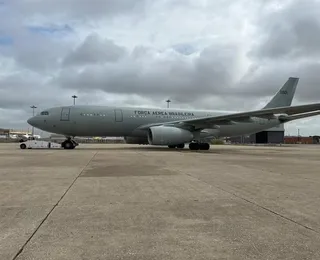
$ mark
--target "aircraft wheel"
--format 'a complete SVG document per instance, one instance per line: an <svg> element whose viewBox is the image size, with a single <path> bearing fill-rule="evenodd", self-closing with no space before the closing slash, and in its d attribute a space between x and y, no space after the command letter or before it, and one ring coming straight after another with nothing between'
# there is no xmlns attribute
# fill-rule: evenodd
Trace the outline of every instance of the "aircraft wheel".
<svg viewBox="0 0 320 260"><path fill-rule="evenodd" d="M177 148L182 149L186 146L185 145L183 142L183 144L179 144L178 143Z"/></svg>
<svg viewBox="0 0 320 260"><path fill-rule="evenodd" d="M199 150L200 146L199 143L195 142L193 142L189 144L189 149L192 150Z"/></svg>
<svg viewBox="0 0 320 260"><path fill-rule="evenodd" d="M21 144L20 147L22 149L26 149L26 145L25 144Z"/></svg>
<svg viewBox="0 0 320 260"><path fill-rule="evenodd" d="M70 141L65 141L63 147L65 149L74 149L75 148L74 144Z"/></svg>
<svg viewBox="0 0 320 260"><path fill-rule="evenodd" d="M201 150L209 150L210 148L210 144L208 143L201 143L200 145L199 143L200 149Z"/></svg>

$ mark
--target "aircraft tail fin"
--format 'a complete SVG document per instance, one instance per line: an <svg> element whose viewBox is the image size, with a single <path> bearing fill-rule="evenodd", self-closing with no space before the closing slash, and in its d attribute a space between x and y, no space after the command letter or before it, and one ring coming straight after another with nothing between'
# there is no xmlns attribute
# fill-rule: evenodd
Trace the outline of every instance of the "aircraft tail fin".
<svg viewBox="0 0 320 260"><path fill-rule="evenodd" d="M295 93L299 78L291 77L289 77L289 78L286 82L270 101L263 109L275 108L282 107L291 106L292 101Z"/></svg>

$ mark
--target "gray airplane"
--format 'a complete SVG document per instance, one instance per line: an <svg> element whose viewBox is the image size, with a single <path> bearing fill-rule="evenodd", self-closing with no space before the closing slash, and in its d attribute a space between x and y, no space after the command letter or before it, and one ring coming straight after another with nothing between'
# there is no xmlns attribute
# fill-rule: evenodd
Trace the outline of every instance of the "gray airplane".
<svg viewBox="0 0 320 260"><path fill-rule="evenodd" d="M320 103L311 104L296 106L291 106L292 100L294 96L299 79L290 77L270 101L263 109L243 112L230 112L194 110L163 109L128 107L90 106L66 106L50 108L27 120L27 122L31 125L42 130L53 133L65 135L67 139L61 144L64 149L74 149L78 144L72 139L76 136L124 136L127 143L142 144L146 143L152 145L165 145L171 148L184 148L185 143L189 143L189 150L206 150L210 149L209 141L215 138L237 136L251 134L275 127L287 122L320 114Z"/></svg>

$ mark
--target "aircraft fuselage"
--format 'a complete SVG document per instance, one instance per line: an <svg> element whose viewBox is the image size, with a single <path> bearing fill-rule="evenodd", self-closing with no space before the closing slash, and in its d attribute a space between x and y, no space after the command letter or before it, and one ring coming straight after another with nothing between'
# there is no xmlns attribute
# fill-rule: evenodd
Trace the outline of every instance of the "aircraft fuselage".
<svg viewBox="0 0 320 260"><path fill-rule="evenodd" d="M28 120L29 124L48 132L70 136L127 136L146 137L146 131L142 130L136 130L139 126L148 124L200 118L210 116L226 115L233 112L189 110L181 110L168 108L166 109L146 108L124 107L88 106L66 106L51 108L43 112ZM253 118L253 122L236 122L230 125L223 125L202 130L216 137L236 136L254 133L280 125L282 123L277 119Z"/></svg>

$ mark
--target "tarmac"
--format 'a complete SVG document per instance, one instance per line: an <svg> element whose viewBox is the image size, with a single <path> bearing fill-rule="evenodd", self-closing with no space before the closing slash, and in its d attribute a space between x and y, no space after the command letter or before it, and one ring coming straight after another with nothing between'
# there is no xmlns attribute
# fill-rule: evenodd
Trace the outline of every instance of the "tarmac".
<svg viewBox="0 0 320 260"><path fill-rule="evenodd" d="M208 151L173 150L163 147L116 144L82 144L74 150L19 150L19 144L0 144L0 259L4 260L97 259L179 259L183 260L192 259L320 259L320 145L307 145L272 147L215 145Z"/></svg>

